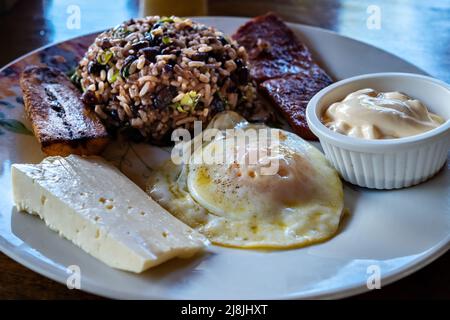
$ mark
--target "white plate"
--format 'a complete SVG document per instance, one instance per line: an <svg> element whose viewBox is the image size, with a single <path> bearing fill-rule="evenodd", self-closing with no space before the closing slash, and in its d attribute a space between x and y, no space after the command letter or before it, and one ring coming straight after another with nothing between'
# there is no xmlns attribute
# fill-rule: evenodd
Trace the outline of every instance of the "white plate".
<svg viewBox="0 0 450 320"><path fill-rule="evenodd" d="M10 164L16 162L39 162L43 156L33 137L8 131L3 127L0 137L0 157L2 166L0 170L0 247L4 253L31 269L61 283L66 283L68 265L78 265L81 270L81 290L112 298L213 299L332 298L349 296L369 290L366 285L370 273L379 270L382 286L416 271L446 252L450 246L450 168L447 164L433 179L416 187L392 191L374 191L345 185L345 203L351 214L344 221L342 228L336 237L324 243L300 249L270 252L233 249L211 246L206 255L190 260L175 260L140 275L114 270L101 263L45 227L43 222L29 215L16 212L11 201ZM325 68L337 79L364 73L391 71L424 73L422 71L397 57L365 44L316 28L293 24L291 26L313 50ZM5 118L14 118L25 122L17 83L17 70L36 59L49 63L48 54L57 52L54 46L15 61L13 67L0 74L0 110ZM165 154L155 148L141 145L130 148L124 146L109 148L105 155L116 160L128 149L121 168L140 184L145 177L145 166L141 159L151 166ZM230 34L246 20L238 18L215 17L196 20L215 26ZM58 46L68 51L62 55L71 60L70 52L73 41Z"/></svg>

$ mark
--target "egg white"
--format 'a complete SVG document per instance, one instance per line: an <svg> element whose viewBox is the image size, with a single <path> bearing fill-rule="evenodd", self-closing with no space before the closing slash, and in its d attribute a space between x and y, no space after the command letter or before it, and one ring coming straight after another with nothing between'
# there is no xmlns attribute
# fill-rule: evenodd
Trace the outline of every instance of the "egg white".
<svg viewBox="0 0 450 320"><path fill-rule="evenodd" d="M169 161L161 168L155 171L149 181L147 193L176 217L208 237L213 243L226 246L246 248L282 248L299 247L326 240L333 236L337 231L343 210L343 191L342 184L337 174L320 151L293 133L276 129L280 139L279 149L273 156L279 160L279 168L274 175L263 175L259 164L232 161L235 157L224 163L212 164L198 163L194 161L178 166ZM234 113L227 112L218 116L210 125L221 130L238 127L244 131L256 128ZM221 139L216 139L204 144L191 155L192 160L198 152L224 151L223 144L228 138L225 134ZM249 154L258 148L257 142L250 140L245 150ZM227 149L225 156L233 153L233 149ZM239 153L235 147L234 152L243 155L247 153Z"/></svg>

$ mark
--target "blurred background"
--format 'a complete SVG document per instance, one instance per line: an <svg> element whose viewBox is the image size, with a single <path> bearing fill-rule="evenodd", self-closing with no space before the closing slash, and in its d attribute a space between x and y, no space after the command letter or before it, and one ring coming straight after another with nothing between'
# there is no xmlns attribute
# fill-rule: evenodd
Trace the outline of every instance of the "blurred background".
<svg viewBox="0 0 450 320"><path fill-rule="evenodd" d="M106 29L130 18L146 14L193 16L202 15L241 16L255 16L270 11L276 12L286 20L325 28L374 45L399 56L411 62L437 78L450 82L450 0L444 0L294 0L192 0L186 1L172 0L5 0L0 0L0 34L3 39L8 39L8 43L0 52L0 67L21 55L41 46L85 34Z"/></svg>

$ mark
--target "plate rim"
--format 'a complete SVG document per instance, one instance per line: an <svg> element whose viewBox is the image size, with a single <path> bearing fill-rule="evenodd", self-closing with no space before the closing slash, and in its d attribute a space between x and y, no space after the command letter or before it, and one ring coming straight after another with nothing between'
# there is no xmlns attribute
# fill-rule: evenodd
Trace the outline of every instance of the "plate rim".
<svg viewBox="0 0 450 320"><path fill-rule="evenodd" d="M0 246L1 252L13 260L27 268L45 277L64 285L68 274L64 271L40 259L26 251L20 250L0 234ZM394 270L382 276L382 288L409 275L425 267L446 253L450 248L450 233L446 238L416 258L401 267ZM263 298L262 300L274 299L281 300L285 299L289 300L304 299L340 299L371 291L365 284L356 284L328 290L323 290L318 293L312 295L307 292L302 294L296 293L280 296ZM318 27L287 21L287 24L328 34L362 44L381 53L391 56L416 69L424 75L430 75L426 71L394 53L389 52L366 42L346 36L334 31ZM99 286L93 281L89 281L86 288L83 286L80 290L98 296L116 299L168 299L160 296L148 295L144 296L124 294L116 289ZM64 40L48 43L16 58L0 68L0 73L9 67L32 55L48 48L81 38L98 34L105 29L91 32ZM238 20L248 20L253 17L233 16L196 16L189 18L196 19L215 19Z"/></svg>
<svg viewBox="0 0 450 320"><path fill-rule="evenodd" d="M442 240L435 248L406 264L400 268L388 273L381 278L382 284L381 289L425 267L435 261L450 249L450 234L446 239ZM27 252L16 253L13 245L11 250L2 251L5 255L29 269L45 277L64 285L66 284L65 279L69 274L62 272L62 270L55 267L51 267L46 263ZM337 289L324 290L319 293L314 295L302 294L292 294L275 297L267 297L260 300L308 300L321 299L325 300L345 298L372 291L364 285L358 284L346 286ZM79 290L95 295L112 299L122 299L133 300L135 299L158 300L168 299L160 296L145 296L135 295L131 296L117 290L100 286L91 282L89 284L90 288L82 288ZM2 236L0 236L0 248L3 249L11 244ZM102 290L100 295L95 289ZM6 241L6 246L1 243ZM204 299L207 300L218 300L216 299ZM27 255L31 259L26 259ZM252 300L250 298L242 300Z"/></svg>

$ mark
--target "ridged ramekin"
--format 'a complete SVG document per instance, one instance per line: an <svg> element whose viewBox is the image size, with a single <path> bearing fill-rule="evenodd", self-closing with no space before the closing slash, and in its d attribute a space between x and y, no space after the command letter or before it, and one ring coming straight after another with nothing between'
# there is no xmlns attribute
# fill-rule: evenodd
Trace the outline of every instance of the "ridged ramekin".
<svg viewBox="0 0 450 320"><path fill-rule="evenodd" d="M306 114L309 127L319 139L326 156L346 181L364 187L380 189L390 189L408 187L422 182L433 176L446 162L450 145L450 86L443 82L426 76L404 73L378 73L357 76L337 82L321 90L310 101L307 107ZM333 103L341 100L350 93L363 88L372 88L379 91L400 91L423 102L430 111L442 117L447 121L437 128L421 134L403 138L393 139L369 140L352 137L337 133L327 128L321 121L321 117L325 109Z"/></svg>

